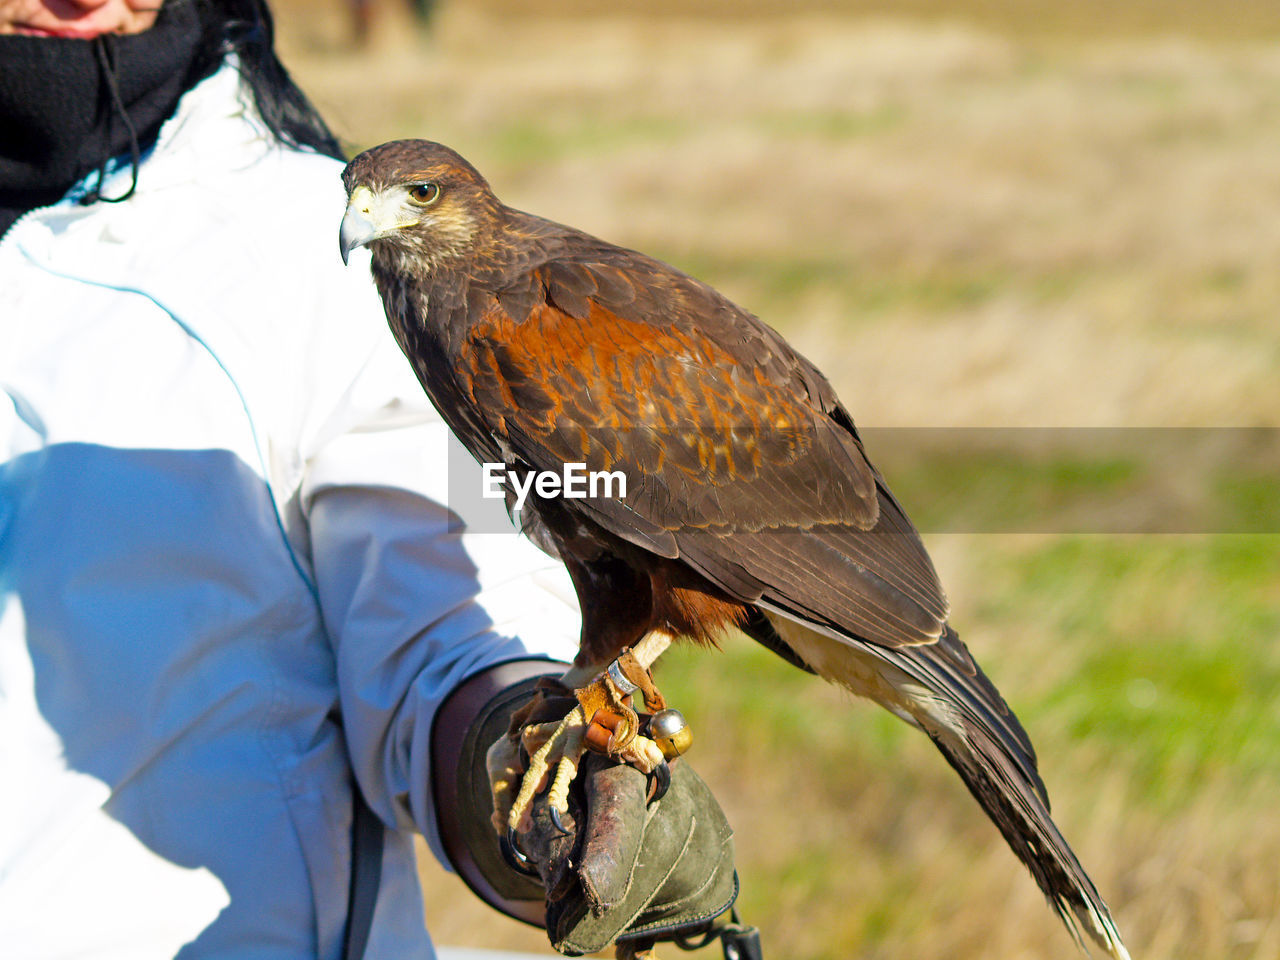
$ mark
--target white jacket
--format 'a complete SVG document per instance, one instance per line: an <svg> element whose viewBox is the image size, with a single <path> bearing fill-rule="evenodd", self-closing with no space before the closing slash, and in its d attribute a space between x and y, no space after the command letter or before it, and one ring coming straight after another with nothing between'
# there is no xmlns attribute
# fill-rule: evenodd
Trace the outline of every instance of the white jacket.
<svg viewBox="0 0 1280 960"><path fill-rule="evenodd" d="M142 168L138 194L120 205L63 203L25 215L0 242L0 953L8 960L35 958L333 958L339 956L348 896L352 768L376 814L401 830L389 834L368 958L431 956L407 828L422 829L438 852L428 786L428 735L435 707L462 678L498 661L533 655L569 659L576 648L577 610L564 570L512 532L459 534L449 492L480 490L480 473L431 409L389 334L364 258L343 269L336 242L344 201L336 161L276 146L241 96L238 74L229 65L186 95ZM127 169L106 184L109 197L128 185Z"/></svg>

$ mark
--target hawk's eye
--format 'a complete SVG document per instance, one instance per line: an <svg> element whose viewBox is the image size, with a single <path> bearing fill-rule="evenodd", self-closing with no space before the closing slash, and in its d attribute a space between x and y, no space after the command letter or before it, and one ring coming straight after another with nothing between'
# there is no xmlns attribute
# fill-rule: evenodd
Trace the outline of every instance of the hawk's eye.
<svg viewBox="0 0 1280 960"><path fill-rule="evenodd" d="M408 190L411 202L424 206L429 205L437 200L440 194L440 187L434 183L429 182L412 185Z"/></svg>

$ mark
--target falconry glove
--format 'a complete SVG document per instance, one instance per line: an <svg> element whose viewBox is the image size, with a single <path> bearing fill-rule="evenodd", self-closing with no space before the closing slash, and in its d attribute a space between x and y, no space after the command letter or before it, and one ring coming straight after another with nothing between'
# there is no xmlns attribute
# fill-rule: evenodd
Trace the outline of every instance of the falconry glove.
<svg viewBox="0 0 1280 960"><path fill-rule="evenodd" d="M546 926L551 943L559 952L571 955L596 952L610 944L623 941L644 944L702 933L732 906L737 894L731 831L720 808L703 781L683 762L673 767L671 784L663 798L647 804L647 777L630 766L592 754L584 760L580 789L569 794L572 823L564 822L570 832L561 836L551 819L545 801L534 804L534 827L525 843L527 855L535 861L546 890Z"/></svg>
<svg viewBox="0 0 1280 960"><path fill-rule="evenodd" d="M532 828L518 836L518 857L528 861L523 872L505 858L494 826L486 754L490 745L506 734L511 714L534 694L535 681L527 679L501 691L482 707L463 740L457 768L457 826L471 863L454 865L473 889L490 904L516 918L544 925L554 949L567 955L591 954L617 942L639 952L657 941L687 939L709 931L733 905L738 887L733 864L732 830L708 787L682 760L672 764L669 790L651 803L649 778L632 767L588 753L570 794L569 815L554 823L543 793L531 809Z"/></svg>

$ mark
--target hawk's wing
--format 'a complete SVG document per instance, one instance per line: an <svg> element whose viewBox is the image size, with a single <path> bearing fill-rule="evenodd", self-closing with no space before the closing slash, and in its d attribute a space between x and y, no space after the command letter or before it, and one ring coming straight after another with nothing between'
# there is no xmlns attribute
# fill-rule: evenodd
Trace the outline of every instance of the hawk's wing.
<svg viewBox="0 0 1280 960"><path fill-rule="evenodd" d="M822 375L769 327L694 279L637 253L598 245L575 257L571 250L467 298L471 316L452 372L460 389L485 416L496 445L536 469L559 471L564 463L583 463L586 471L619 471L626 476L626 498L589 498L569 502L614 534L664 555L683 559L718 586L746 602L763 600L837 631L891 647L932 642L941 635L948 604L918 536L867 460L852 422Z"/></svg>
<svg viewBox="0 0 1280 960"><path fill-rule="evenodd" d="M559 471L564 463L582 463L588 471L621 471L627 478L626 498L590 497L568 501L609 532L663 555L678 557L732 596L788 614L907 673L994 737L1035 793L1045 798L1031 742L1013 714L947 623L948 603L919 536L867 458L853 423L823 376L770 328L705 285L655 260L581 236L582 252L567 251L467 297L471 312L452 372L456 386L486 418L489 437L475 437L476 447L503 448L533 469Z"/></svg>

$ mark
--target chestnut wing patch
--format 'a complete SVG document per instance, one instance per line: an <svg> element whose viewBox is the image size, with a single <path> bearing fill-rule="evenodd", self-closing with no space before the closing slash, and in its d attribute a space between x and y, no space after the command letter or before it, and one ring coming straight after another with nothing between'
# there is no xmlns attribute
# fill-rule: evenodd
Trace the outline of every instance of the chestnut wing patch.
<svg viewBox="0 0 1280 960"><path fill-rule="evenodd" d="M481 317L473 319L459 357L458 378L503 442L532 468L559 471L565 463L583 463L585 471L619 471L627 477L626 498L573 500L589 517L620 537L682 559L741 600L773 599L824 622L856 624L865 638L897 646L936 639L946 615L946 601L917 536L868 463L856 434L822 377L766 326L699 283L641 260L631 268L559 261L530 272L493 295Z"/></svg>

